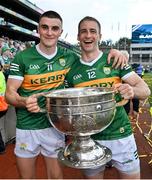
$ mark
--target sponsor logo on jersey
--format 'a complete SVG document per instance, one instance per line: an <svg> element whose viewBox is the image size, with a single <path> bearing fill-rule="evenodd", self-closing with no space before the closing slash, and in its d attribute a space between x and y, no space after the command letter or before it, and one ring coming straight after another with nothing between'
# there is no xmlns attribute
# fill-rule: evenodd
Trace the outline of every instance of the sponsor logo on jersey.
<svg viewBox="0 0 152 180"><path fill-rule="evenodd" d="M31 84L35 85L38 84L44 84L56 82L63 80L65 76L64 74L58 74L60 75L55 75L46 77L40 78L31 79Z"/></svg>
<svg viewBox="0 0 152 180"><path fill-rule="evenodd" d="M53 72L51 72L43 74L26 75L24 77L24 82L23 80L22 86L24 89L37 90L48 89L58 87L63 84L65 77L66 73L70 70L68 69L64 69L64 70Z"/></svg>
<svg viewBox="0 0 152 180"><path fill-rule="evenodd" d="M108 88L113 87L113 85L117 83L121 83L121 81L120 77L111 77L109 78L103 78L95 80L92 80L87 82L83 82L75 85L75 87L110 87Z"/></svg>
<svg viewBox="0 0 152 180"><path fill-rule="evenodd" d="M60 65L64 67L66 64L66 63L65 59L61 58L59 60Z"/></svg>
<svg viewBox="0 0 152 180"><path fill-rule="evenodd" d="M33 64L29 66L29 69L40 69L39 65L33 65Z"/></svg>
<svg viewBox="0 0 152 180"><path fill-rule="evenodd" d="M103 72L107 75L109 75L111 72L111 67L103 67Z"/></svg>

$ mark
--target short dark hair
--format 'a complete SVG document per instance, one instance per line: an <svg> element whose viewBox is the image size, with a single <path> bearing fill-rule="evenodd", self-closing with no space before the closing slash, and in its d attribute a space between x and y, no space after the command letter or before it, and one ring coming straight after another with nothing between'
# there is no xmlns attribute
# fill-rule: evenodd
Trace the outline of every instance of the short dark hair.
<svg viewBox="0 0 152 180"><path fill-rule="evenodd" d="M89 16L87 16L82 19L80 21L78 25L78 34L80 30L80 26L82 22L87 21L93 21L97 23L99 28L99 33L101 33L101 26L99 21L93 17Z"/></svg>
<svg viewBox="0 0 152 180"><path fill-rule="evenodd" d="M61 17L57 12L53 11L49 10L51 11L47 11L42 14L41 15L39 19L39 23L41 19L41 18L45 17L52 18L60 19L61 23L63 22L63 21Z"/></svg>

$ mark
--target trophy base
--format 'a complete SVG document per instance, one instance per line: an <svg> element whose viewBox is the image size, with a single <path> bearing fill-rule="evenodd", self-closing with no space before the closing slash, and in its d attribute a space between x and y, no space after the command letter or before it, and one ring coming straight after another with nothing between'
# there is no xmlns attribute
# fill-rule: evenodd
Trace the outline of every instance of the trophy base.
<svg viewBox="0 0 152 180"><path fill-rule="evenodd" d="M69 167L80 169L97 168L103 165L104 165L111 160L112 156L112 154L110 149L104 146L97 144L96 145L92 151L90 152L84 152L86 153L79 152L70 154L65 156L65 151L63 150L59 151L58 156L59 161L63 163L65 165Z"/></svg>

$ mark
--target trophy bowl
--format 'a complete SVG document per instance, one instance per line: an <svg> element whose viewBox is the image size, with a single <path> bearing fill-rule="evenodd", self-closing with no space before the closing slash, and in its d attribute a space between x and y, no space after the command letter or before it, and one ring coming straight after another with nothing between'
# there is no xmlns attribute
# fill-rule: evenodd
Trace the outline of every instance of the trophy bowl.
<svg viewBox="0 0 152 180"><path fill-rule="evenodd" d="M95 141L91 139L91 135L98 133L102 131L110 125L114 117L116 108L116 102L114 97L115 91L111 88L104 88L88 87L83 88L71 88L59 90L51 91L45 95L46 99L46 104L47 112L49 120L54 128L63 133L67 135L73 136L73 141L70 143L63 149L59 151L58 156L59 160L67 166L82 169L89 168L93 168L101 166L105 164L111 160L111 150L106 147L99 144Z"/></svg>

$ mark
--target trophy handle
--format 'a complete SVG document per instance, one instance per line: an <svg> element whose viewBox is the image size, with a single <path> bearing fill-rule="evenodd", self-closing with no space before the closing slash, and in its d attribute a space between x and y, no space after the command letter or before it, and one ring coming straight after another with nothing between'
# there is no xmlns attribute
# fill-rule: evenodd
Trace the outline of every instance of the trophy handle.
<svg viewBox="0 0 152 180"><path fill-rule="evenodd" d="M49 98L46 97L46 95L50 93L46 92L42 92L44 93L37 93L36 96L37 98L42 96L46 98L46 108L40 108L40 111L39 112L43 113L47 113L48 107L49 109L48 103L49 105Z"/></svg>
<svg viewBox="0 0 152 180"><path fill-rule="evenodd" d="M46 113L48 111L44 108L40 108L40 111L38 112L42 113Z"/></svg>

